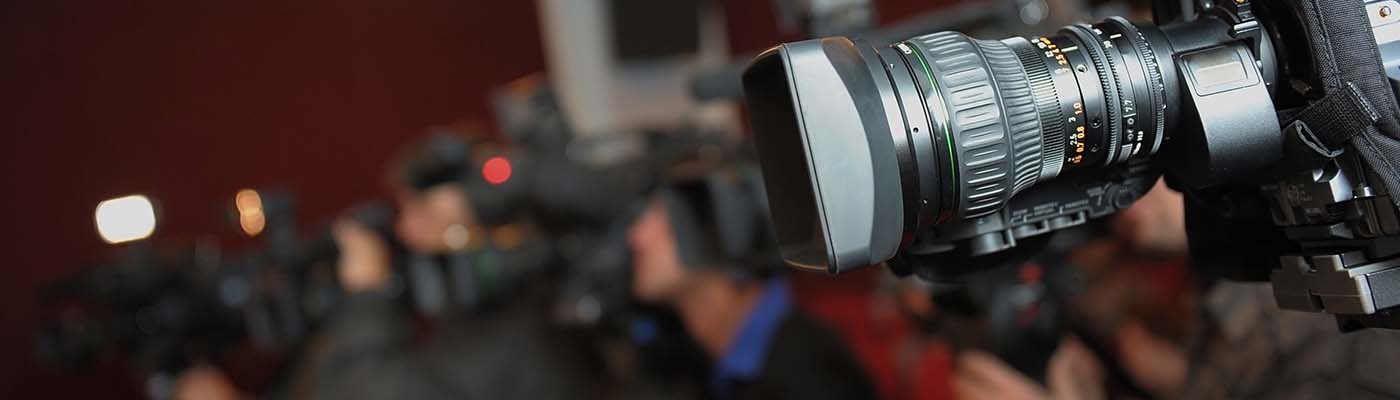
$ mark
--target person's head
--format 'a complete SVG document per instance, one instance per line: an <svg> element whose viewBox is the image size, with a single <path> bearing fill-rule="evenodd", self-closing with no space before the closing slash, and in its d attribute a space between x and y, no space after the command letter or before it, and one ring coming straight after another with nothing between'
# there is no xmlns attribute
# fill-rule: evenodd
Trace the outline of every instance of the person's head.
<svg viewBox="0 0 1400 400"><path fill-rule="evenodd" d="M764 281L781 266L764 212L761 187L756 180L735 170L719 170L701 177L671 182L658 191L632 226L628 240L634 254L633 293L640 300L652 302L667 302L696 282L717 280L740 286Z"/></svg>
<svg viewBox="0 0 1400 400"><path fill-rule="evenodd" d="M395 228L396 233L408 248L418 253L440 253L458 251L466 248L473 235L482 231L468 195L459 184L440 184L424 190L401 189L396 197L400 208Z"/></svg>
<svg viewBox="0 0 1400 400"><path fill-rule="evenodd" d="M503 145L481 138L481 134L459 134L452 130L437 130L403 148L391 167L391 184L401 209L395 229L407 247L417 253L437 253L456 252L480 245L486 231L520 221L524 179L511 179L512 164L519 164Z"/></svg>

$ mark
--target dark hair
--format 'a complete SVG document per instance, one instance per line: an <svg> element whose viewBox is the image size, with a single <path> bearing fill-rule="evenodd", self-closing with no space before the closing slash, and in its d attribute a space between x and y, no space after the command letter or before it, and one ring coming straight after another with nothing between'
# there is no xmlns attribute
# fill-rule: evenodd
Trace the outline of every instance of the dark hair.
<svg viewBox="0 0 1400 400"><path fill-rule="evenodd" d="M718 169L700 177L665 183L660 189L659 196L664 204L682 263L690 268L729 268L745 276L765 279L783 268L767 215L763 188L756 172L748 169L731 167Z"/></svg>

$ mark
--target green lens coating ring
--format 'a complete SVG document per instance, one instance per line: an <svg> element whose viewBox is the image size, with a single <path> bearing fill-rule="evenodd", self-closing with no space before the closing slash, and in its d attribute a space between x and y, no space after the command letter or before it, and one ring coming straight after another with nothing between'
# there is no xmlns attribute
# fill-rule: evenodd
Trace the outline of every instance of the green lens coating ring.
<svg viewBox="0 0 1400 400"><path fill-rule="evenodd" d="M958 165L951 134L951 129L948 125L949 116L941 115L942 118L935 118L938 122L945 139L944 144L949 156L949 167L952 172L952 184L957 184ZM937 112L942 112L942 108L946 101L942 98L942 94L931 70L921 51L911 51L906 54L911 54L915 56L924 71L930 86L929 95L937 98L938 102ZM906 41L900 44L906 46L911 49L919 49ZM935 107L928 107L932 110Z"/></svg>

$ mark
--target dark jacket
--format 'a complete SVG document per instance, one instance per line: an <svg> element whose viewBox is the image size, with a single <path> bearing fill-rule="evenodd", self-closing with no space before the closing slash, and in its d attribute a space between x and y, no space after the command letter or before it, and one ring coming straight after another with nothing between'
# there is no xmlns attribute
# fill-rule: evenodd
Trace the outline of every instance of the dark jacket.
<svg viewBox="0 0 1400 400"><path fill-rule="evenodd" d="M876 389L862 367L850 353L842 339L829 329L798 313L794 312L787 315L776 335L760 372L755 379L737 383L734 388L733 399L872 399L877 397Z"/></svg>
<svg viewBox="0 0 1400 400"><path fill-rule="evenodd" d="M540 299L521 301L490 313L445 324L421 342L414 339L413 322L404 315L399 306L386 298L369 295L358 295L349 299L337 317L330 321L305 356L286 394L292 398L327 399L571 399L599 397L597 371L579 338L550 324Z"/></svg>

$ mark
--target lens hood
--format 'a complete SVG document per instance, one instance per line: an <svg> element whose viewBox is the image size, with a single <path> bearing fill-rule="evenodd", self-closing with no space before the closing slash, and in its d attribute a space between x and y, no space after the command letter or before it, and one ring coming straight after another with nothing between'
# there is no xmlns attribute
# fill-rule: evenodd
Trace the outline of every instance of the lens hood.
<svg viewBox="0 0 1400 400"><path fill-rule="evenodd" d="M786 44L766 51L753 62L744 75L744 88L777 236L785 260L796 267L836 273L876 264L893 257L903 240L905 214L895 138L906 138L904 117L883 63L873 47L840 36Z"/></svg>

